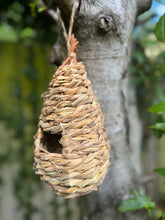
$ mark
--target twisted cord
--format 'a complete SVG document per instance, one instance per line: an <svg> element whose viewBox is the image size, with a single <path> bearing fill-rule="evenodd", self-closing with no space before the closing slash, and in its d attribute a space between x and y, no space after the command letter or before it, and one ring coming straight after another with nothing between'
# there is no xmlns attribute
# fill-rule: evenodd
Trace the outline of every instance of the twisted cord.
<svg viewBox="0 0 165 220"><path fill-rule="evenodd" d="M66 41L68 53L68 56L75 57L76 55L73 56L73 53L75 53L78 45L77 41L78 42L74 37L74 35L72 35L73 24L74 22L75 10L75 6L76 0L73 0L73 4L71 16L70 21L69 30L67 35L67 33L64 23L62 19L61 14L59 8L57 10L57 14L63 30L63 34Z"/></svg>
<svg viewBox="0 0 165 220"><path fill-rule="evenodd" d="M73 4L72 11L71 15L69 28L68 37L69 43L71 39L71 36L73 27L75 12L75 4L76 0L73 0Z"/></svg>

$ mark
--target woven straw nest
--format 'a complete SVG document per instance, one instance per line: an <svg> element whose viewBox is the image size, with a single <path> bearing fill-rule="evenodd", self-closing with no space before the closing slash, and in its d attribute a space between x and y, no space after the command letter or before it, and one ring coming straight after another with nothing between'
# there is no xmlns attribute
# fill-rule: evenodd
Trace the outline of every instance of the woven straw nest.
<svg viewBox="0 0 165 220"><path fill-rule="evenodd" d="M109 144L104 126L103 117L99 104L93 93L92 88L83 64L81 63L77 63L76 59L71 58L69 63L64 65L58 69L54 75L52 80L49 85L48 91L44 95L44 105L39 119L38 130L35 136L34 165L35 173L41 175L41 178L46 184L50 188L58 195L67 198L74 198L88 193L97 189L102 182L107 172L109 164Z"/></svg>

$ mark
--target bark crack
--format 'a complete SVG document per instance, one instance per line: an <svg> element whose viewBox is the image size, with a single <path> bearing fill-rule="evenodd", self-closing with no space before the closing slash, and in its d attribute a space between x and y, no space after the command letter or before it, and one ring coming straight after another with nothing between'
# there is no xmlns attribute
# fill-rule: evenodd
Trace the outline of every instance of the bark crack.
<svg viewBox="0 0 165 220"><path fill-rule="evenodd" d="M126 70L123 71L121 75L122 75L121 79L120 80L120 92L121 100L120 98L121 102L121 110L124 116L124 121L126 136L126 142L129 148L130 143L129 136L130 131L130 127L128 113L126 105L126 98L122 88L123 82L123 80L127 77L128 69L127 71L128 67L127 66Z"/></svg>
<svg viewBox="0 0 165 220"><path fill-rule="evenodd" d="M124 122L126 130L126 140L129 147L130 142L129 139L129 130L130 128L128 116L128 112L126 108L126 101L125 96L122 90L121 91L121 107L124 117Z"/></svg>

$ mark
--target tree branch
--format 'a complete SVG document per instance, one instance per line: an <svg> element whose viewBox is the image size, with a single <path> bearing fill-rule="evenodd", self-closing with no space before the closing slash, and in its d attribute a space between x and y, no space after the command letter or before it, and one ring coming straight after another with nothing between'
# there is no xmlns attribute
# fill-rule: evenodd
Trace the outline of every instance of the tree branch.
<svg viewBox="0 0 165 220"><path fill-rule="evenodd" d="M54 0L54 2L59 8L62 14L65 14L65 16L68 15L66 16L70 15L72 9L73 1L74 0Z"/></svg>
<svg viewBox="0 0 165 220"><path fill-rule="evenodd" d="M148 16L148 17L140 21L138 20L136 24L136 26L140 26L145 24L146 23L151 19L156 17L157 14L155 13Z"/></svg>
<svg viewBox="0 0 165 220"><path fill-rule="evenodd" d="M56 12L57 11L55 11L52 9L48 9L43 0L40 0L39 3L44 9L47 14L57 22L58 20L58 16Z"/></svg>
<svg viewBox="0 0 165 220"><path fill-rule="evenodd" d="M139 15L146 11L150 9L152 2L152 0L137 0L137 14Z"/></svg>

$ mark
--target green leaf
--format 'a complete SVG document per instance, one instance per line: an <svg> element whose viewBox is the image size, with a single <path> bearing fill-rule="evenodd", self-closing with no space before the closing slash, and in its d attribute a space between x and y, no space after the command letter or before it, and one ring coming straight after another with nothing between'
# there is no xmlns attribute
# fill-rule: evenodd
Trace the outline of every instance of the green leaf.
<svg viewBox="0 0 165 220"><path fill-rule="evenodd" d="M32 3L29 4L29 5L31 12L32 16L34 16L35 17L36 15L35 11L36 7L36 3L34 2Z"/></svg>
<svg viewBox="0 0 165 220"><path fill-rule="evenodd" d="M5 24L0 25L0 41L9 42L17 42L18 40L18 35L16 31L13 27L9 25L4 23Z"/></svg>
<svg viewBox="0 0 165 220"><path fill-rule="evenodd" d="M153 132L157 139L158 138L159 139L160 138L164 135L164 131L156 129L153 129Z"/></svg>
<svg viewBox="0 0 165 220"><path fill-rule="evenodd" d="M154 169L154 171L158 173L162 176L165 177L165 168L157 168L159 169Z"/></svg>
<svg viewBox="0 0 165 220"><path fill-rule="evenodd" d="M165 102L161 102L159 103L154 105L147 110L150 112L160 114L165 114Z"/></svg>
<svg viewBox="0 0 165 220"><path fill-rule="evenodd" d="M145 209L149 210L151 209L155 209L155 203L151 201L150 197L149 197L145 195L140 195L136 196L127 200L123 201L121 205L119 207L119 211L124 212L131 211L135 211L141 209Z"/></svg>
<svg viewBox="0 0 165 220"><path fill-rule="evenodd" d="M162 218L162 220L165 220L165 211L163 211Z"/></svg>
<svg viewBox="0 0 165 220"><path fill-rule="evenodd" d="M131 190L132 194L136 195L134 196L139 196L141 194L136 190Z"/></svg>
<svg viewBox="0 0 165 220"><path fill-rule="evenodd" d="M40 7L39 9L38 7L38 12L41 12L45 10L45 8L44 7Z"/></svg>
<svg viewBox="0 0 165 220"><path fill-rule="evenodd" d="M165 123L157 123L154 125L149 126L149 128L157 129L160 130L165 131Z"/></svg>
<svg viewBox="0 0 165 220"><path fill-rule="evenodd" d="M20 36L22 39L31 38L35 38L36 36L36 32L33 28L29 27L24 28L21 32L20 35Z"/></svg>
<svg viewBox="0 0 165 220"><path fill-rule="evenodd" d="M161 42L165 42L165 14L162 16L161 16L157 24L156 23L155 32L154 30L157 39Z"/></svg>

